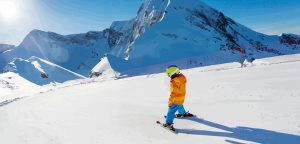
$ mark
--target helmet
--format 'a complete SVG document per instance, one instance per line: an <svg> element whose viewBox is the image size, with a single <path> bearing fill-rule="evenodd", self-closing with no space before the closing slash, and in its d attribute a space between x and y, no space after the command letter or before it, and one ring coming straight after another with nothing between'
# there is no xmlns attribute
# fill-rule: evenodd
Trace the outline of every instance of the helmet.
<svg viewBox="0 0 300 144"><path fill-rule="evenodd" d="M179 74L180 72L179 68L175 65L172 65L167 68L165 73L170 77L175 74Z"/></svg>

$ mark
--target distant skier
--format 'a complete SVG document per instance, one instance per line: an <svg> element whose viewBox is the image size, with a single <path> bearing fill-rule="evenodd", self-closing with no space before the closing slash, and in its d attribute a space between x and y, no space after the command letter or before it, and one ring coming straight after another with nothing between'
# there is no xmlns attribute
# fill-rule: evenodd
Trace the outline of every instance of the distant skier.
<svg viewBox="0 0 300 144"><path fill-rule="evenodd" d="M166 71L166 74L171 78L170 83L171 92L168 104L169 107L168 112L166 118L166 122L162 125L165 127L167 127L171 129L174 129L173 125L173 121L175 117L193 117L194 115L188 112L186 112L183 106L184 100L185 100L186 90L186 83L187 81L185 76L181 73L180 72L179 68L175 65L172 65L168 67ZM178 114L175 115L176 111L178 111Z"/></svg>
<svg viewBox="0 0 300 144"><path fill-rule="evenodd" d="M245 57L245 49L242 47L240 47L240 58L241 68L246 67L245 60L246 60Z"/></svg>

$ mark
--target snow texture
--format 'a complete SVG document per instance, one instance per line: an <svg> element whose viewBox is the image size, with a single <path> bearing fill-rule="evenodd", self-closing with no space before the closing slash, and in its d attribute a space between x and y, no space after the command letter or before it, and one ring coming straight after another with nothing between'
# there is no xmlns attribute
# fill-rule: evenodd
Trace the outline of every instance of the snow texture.
<svg viewBox="0 0 300 144"><path fill-rule="evenodd" d="M239 63L230 63L205 67L189 69L180 71L187 76L187 94L185 104L186 109L198 116L196 118L182 119L175 119L174 124L178 131L177 136L155 124L157 120L164 121L164 116L167 111L169 92L169 78L163 73L122 79L99 81L99 79L90 79L71 81L63 84L43 86L44 89L53 89L49 91L45 91L0 107L0 139L3 144L22 144L26 143L35 144L63 144L67 143L78 144L86 143L91 144L105 143L122 144L157 144L172 143L176 144L189 143L205 144L209 143L220 144L300 144L300 108L299 104L300 100L299 78L300 68L300 54L256 60L252 62L254 66L241 68ZM0 74L1 79L7 79L7 75L12 73ZM26 91L22 90L14 94L18 95ZM18 79L11 79L17 83L22 82Z"/></svg>

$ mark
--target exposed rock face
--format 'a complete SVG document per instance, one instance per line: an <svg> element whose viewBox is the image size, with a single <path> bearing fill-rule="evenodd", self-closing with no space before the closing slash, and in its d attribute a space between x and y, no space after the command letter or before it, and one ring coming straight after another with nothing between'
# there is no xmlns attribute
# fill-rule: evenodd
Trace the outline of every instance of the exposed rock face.
<svg viewBox="0 0 300 144"><path fill-rule="evenodd" d="M280 42L283 44L290 46L292 46L294 50L295 49L300 49L300 36L292 34L282 34L281 39L280 37Z"/></svg>

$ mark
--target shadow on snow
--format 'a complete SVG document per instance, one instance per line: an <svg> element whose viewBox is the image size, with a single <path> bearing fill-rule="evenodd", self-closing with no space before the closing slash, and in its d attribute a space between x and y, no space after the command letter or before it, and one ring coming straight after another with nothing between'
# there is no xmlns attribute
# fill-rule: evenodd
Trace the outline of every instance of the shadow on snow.
<svg viewBox="0 0 300 144"><path fill-rule="evenodd" d="M244 127L237 127L235 128L229 127L219 124L202 119L195 117L191 118L186 119L192 121L222 130L226 131L228 132L223 132L207 131L203 130L187 129L177 129L179 134L180 133L195 135L216 136L222 137L233 138L241 140L249 141L264 144L300 144L300 136L289 134L274 131L256 128ZM234 144L244 144L242 143L241 143L229 140L225 140L228 142Z"/></svg>

